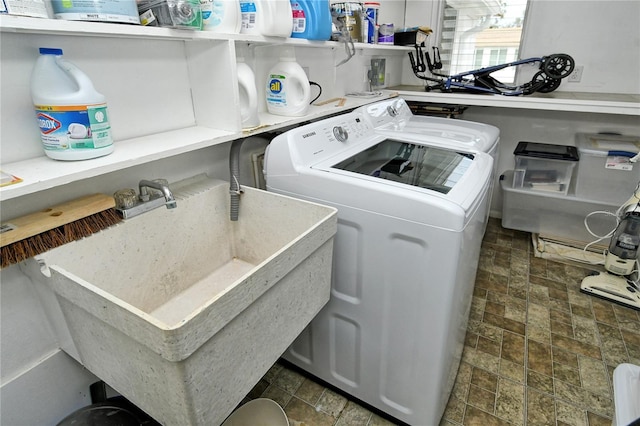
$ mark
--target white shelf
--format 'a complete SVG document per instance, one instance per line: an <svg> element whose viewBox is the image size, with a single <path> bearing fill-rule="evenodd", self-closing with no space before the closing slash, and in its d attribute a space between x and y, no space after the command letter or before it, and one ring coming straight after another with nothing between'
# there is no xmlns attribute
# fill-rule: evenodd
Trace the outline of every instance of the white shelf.
<svg viewBox="0 0 640 426"><path fill-rule="evenodd" d="M0 32L7 32L37 34L46 34L107 37L140 38L178 40L210 40L244 42L258 44L284 44L305 47L316 47L325 48L330 47L343 48L343 43L332 41L318 41L294 38L269 37L247 34L223 34L204 31L175 29L125 24L75 21L52 19L23 17L7 15L0 15ZM354 43L355 48L365 50L379 50L404 52L413 48L405 46L384 45L361 43Z"/></svg>
<svg viewBox="0 0 640 426"><path fill-rule="evenodd" d="M561 92L557 91L545 94L538 93L526 96L508 96L488 94L453 93L444 93L436 91L426 92L422 86L397 86L391 89L396 90L400 96L409 101L416 101L474 106L500 107L539 110L597 113L621 115L640 116L640 95L626 94L585 93L575 92Z"/></svg>
<svg viewBox="0 0 640 426"><path fill-rule="evenodd" d="M321 106L311 106L309 114L301 117L285 117L264 113L260 114L261 126L241 132L229 132L197 126L116 142L114 153L95 159L79 161L56 161L45 156L1 165L0 170L21 178L22 182L0 188L0 202L29 194L138 165L242 138L291 126L351 109L373 102L395 96L395 92L384 91L382 95L374 98L359 98L347 97L345 105L336 107L337 102Z"/></svg>
<svg viewBox="0 0 640 426"><path fill-rule="evenodd" d="M237 134L199 127L192 127L163 133L116 142L113 154L94 159L79 161L56 161L45 156L1 165L3 172L22 178L23 182L0 188L0 197L2 201L76 181L123 169L129 167L194 150L234 139Z"/></svg>
<svg viewBox="0 0 640 426"><path fill-rule="evenodd" d="M344 106L336 107L336 103L312 107L305 117L285 117L261 113L261 126L243 131L217 129L220 121L211 120L210 116L224 114L226 120L235 119L235 113L229 113L228 104L218 98L206 97L194 98L195 125L166 132L116 141L114 153L103 157L89 160L69 162L52 160L43 154L39 157L0 164L2 171L22 178L22 182L0 188L0 201L8 200L89 178L242 138L284 128L337 113L391 96L390 92L375 98L348 98ZM181 77L189 79L191 85L197 86L205 93L220 93L213 83L216 79L227 80L227 76L234 73L232 44L243 42L254 44L283 44L306 47L343 48L341 43L336 42L237 34L220 34L203 31L184 30L123 24L73 21L0 15L0 33L13 36L6 39L17 45L18 36L42 35L65 36L67 41L92 37L105 39L101 45L112 49L117 48L112 39L134 40L177 41L198 41L184 49L187 70L210 70L214 63L217 73L194 72ZM401 54L409 48L398 46L358 44L355 49L366 49L392 51ZM122 57L141 69L148 65L144 60L132 61L126 51ZM175 48L173 43L165 56L180 59L180 48ZM14 50L7 67L21 63ZM156 72L150 79L157 83L163 80ZM172 95L185 97L185 90L176 90ZM232 91L226 86L222 96L230 99L229 95ZM167 100L162 106L166 108L171 103ZM155 97L156 102L165 102Z"/></svg>

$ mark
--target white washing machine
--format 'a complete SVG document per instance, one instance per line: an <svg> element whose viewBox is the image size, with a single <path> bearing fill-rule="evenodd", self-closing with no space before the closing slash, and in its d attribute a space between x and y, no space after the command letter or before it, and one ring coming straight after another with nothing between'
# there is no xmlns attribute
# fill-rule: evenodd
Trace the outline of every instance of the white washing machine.
<svg viewBox="0 0 640 426"><path fill-rule="evenodd" d="M488 153L494 158L494 162L497 166L498 154L499 129L494 126L460 119L456 119L414 115L404 99L400 98L394 98L363 106L354 111L364 114L365 118L377 132L384 135L417 138L426 137L445 146L462 146L472 150Z"/></svg>
<svg viewBox="0 0 640 426"><path fill-rule="evenodd" d="M462 147L474 151L487 153L493 157L493 170L489 192L490 200L498 179L499 141L500 132L498 128L487 124L458 119L414 115L405 100L401 98L393 98L362 106L354 111L358 113L362 113L369 124L380 134L412 141L428 140L432 143L445 147ZM488 219L491 206L489 201L485 214Z"/></svg>
<svg viewBox="0 0 640 426"><path fill-rule="evenodd" d="M275 138L267 148L265 166L267 190L332 206L338 208L338 231L335 238L331 300L283 355L285 359L366 403L404 422L415 425L436 425L440 421L453 385L461 357L485 222L493 160L489 154L459 147L437 146L424 137L419 141L408 141L379 134L361 112L353 112L296 128Z"/></svg>

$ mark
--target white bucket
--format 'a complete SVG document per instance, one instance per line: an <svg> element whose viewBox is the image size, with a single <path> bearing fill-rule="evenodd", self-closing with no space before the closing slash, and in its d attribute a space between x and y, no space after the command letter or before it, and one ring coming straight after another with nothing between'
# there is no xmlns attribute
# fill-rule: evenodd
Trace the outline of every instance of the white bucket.
<svg viewBox="0 0 640 426"><path fill-rule="evenodd" d="M230 415L221 426L289 426L289 422L285 413L278 403L272 400L265 398L259 398L246 403Z"/></svg>
<svg viewBox="0 0 640 426"><path fill-rule="evenodd" d="M637 403L640 401L640 366L624 363L617 366L614 370L613 377L614 396L615 414L614 412L613 426L624 426L629 425L635 421L640 419L640 404Z"/></svg>

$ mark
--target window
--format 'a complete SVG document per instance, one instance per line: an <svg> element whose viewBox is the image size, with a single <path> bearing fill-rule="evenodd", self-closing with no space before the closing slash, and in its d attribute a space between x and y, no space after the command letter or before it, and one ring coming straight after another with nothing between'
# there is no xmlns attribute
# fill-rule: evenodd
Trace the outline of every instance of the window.
<svg viewBox="0 0 640 426"><path fill-rule="evenodd" d="M455 74L479 68L510 62L518 59L519 48L527 4L527 0L446 0L443 7L440 46L441 59L445 73ZM506 83L512 83L515 78L515 67L508 67L493 74L493 76Z"/></svg>

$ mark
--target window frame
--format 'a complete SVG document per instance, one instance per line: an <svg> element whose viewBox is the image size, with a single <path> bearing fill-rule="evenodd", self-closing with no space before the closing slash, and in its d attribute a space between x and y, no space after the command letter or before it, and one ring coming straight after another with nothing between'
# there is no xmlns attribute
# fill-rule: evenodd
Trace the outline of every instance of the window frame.
<svg viewBox="0 0 640 426"><path fill-rule="evenodd" d="M428 41L428 45L424 51L433 54L432 46L442 50L443 36L443 32L446 31L445 24L445 9L447 5L447 0L432 0L430 3L431 16L438 17L437 21L433 22L433 32ZM525 37L529 14L529 10L531 5L532 0L527 0L524 18L522 21L522 28L518 45L515 49L515 58L507 60L509 61L519 59ZM450 59L441 50L441 59L444 66L443 71L448 73L450 69L447 65ZM516 66L513 78L513 82L517 82L519 77L519 70ZM469 68L467 67L453 71L456 72L463 72L472 70L477 68L473 66ZM475 0L476 3L486 5L486 0ZM485 53L492 49L492 47L484 47ZM471 62L475 65L475 48L474 50L473 59ZM459 0L449 0L449 3L455 3ZM409 2L413 0L405 0Z"/></svg>

